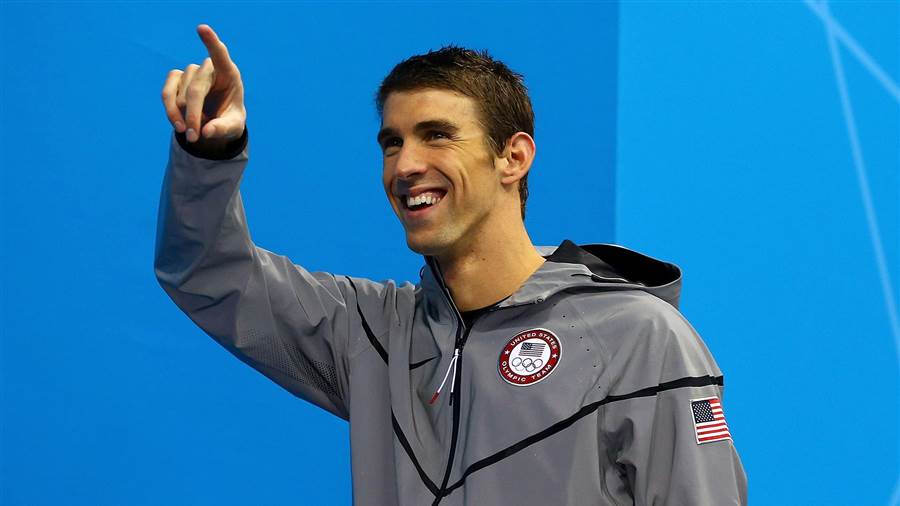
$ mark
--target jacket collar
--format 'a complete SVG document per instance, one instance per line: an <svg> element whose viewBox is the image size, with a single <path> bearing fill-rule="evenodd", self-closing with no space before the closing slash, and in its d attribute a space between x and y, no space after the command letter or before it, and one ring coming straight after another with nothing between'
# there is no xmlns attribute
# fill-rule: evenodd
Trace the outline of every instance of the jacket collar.
<svg viewBox="0 0 900 506"><path fill-rule="evenodd" d="M541 246L536 249L546 260L512 295L499 304L498 308L540 303L559 292L576 288L593 287L599 290L643 290L678 308L682 278L680 269L674 264L655 259L624 247L612 244L594 244L579 246L565 239L558 247ZM421 285L428 299L434 301L435 296L449 301L449 290L445 290L437 262L429 256L421 273Z"/></svg>

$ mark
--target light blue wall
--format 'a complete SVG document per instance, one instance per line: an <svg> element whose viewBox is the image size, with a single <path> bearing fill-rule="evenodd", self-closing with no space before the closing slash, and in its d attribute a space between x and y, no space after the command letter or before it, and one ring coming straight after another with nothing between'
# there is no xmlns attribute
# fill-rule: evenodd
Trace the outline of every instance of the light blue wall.
<svg viewBox="0 0 900 506"><path fill-rule="evenodd" d="M887 505L898 477L898 332L886 301L900 299L900 104L900 14L897 2L844 2L831 5L831 15L871 58L850 50L850 37L835 43L853 117L845 114L835 68L819 3L622 2L620 17L619 127L616 219L617 241L679 263L685 271L682 309L715 354L726 378L725 410L749 477L752 505ZM882 82L862 61L876 62L894 84ZM849 126L855 129L862 165L854 158Z"/></svg>
<svg viewBox="0 0 900 506"><path fill-rule="evenodd" d="M380 153L374 140L378 125L371 98L381 78L402 58L451 42L487 49L526 77L536 109L539 152L531 179L528 222L535 242L557 244L564 238L595 242L613 240L617 4L393 3L126 3L1 2L2 128L2 341L0 351L0 504L7 505L189 505L350 504L350 482L346 424L296 399L233 358L199 330L165 297L151 273L156 210L171 130L163 113L159 94L167 72L206 57L193 28L209 22L227 44L245 79L252 158L243 182L244 200L255 242L312 268L372 277L414 279L422 260L409 252L380 187Z"/></svg>

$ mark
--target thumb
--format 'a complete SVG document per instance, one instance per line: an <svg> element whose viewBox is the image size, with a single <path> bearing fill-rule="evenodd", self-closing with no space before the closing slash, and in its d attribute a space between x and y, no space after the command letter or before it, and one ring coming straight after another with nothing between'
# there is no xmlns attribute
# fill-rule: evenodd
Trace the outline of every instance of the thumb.
<svg viewBox="0 0 900 506"><path fill-rule="evenodd" d="M207 122L201 129L202 137L209 139L214 139L233 140L242 136L244 125L232 118L220 117Z"/></svg>

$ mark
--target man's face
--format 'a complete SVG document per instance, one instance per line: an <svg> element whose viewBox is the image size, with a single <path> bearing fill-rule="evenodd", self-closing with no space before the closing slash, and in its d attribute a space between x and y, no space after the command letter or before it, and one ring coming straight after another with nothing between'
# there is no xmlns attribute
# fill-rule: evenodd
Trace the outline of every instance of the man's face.
<svg viewBox="0 0 900 506"><path fill-rule="evenodd" d="M500 178L494 168L494 157L486 143L486 135L478 120L477 106L473 99L452 91L432 89L390 93L384 105L382 127L377 139L383 150L383 181L385 192L406 233L408 246L420 254L437 256L462 253L467 246L490 232L490 213L501 194Z"/></svg>

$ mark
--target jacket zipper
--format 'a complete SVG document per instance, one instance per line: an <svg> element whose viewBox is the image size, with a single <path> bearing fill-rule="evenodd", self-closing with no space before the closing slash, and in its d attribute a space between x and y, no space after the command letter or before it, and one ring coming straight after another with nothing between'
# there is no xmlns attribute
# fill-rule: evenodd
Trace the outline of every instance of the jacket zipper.
<svg viewBox="0 0 900 506"><path fill-rule="evenodd" d="M450 401L449 402L453 409L452 414L452 426L450 447L447 464L443 478L437 496L432 506L437 506L444 496L451 472L455 457L460 421L460 392L462 360L462 351L471 329L470 327L465 327L460 316L460 328L465 330L457 341L455 352L456 362L454 366L454 378L452 382Z"/></svg>
<svg viewBox="0 0 900 506"><path fill-rule="evenodd" d="M444 496L452 469L456 450L460 419L460 391L462 360L462 351L472 327L467 327L445 284L439 267L433 258L429 263L435 276L439 282L442 290L457 319L458 324L455 341L454 356L442 383L432 398L431 403L435 401L452 368L453 374L451 381L451 392L449 404L453 407L451 439L447 465L436 497L433 506L437 506Z"/></svg>

